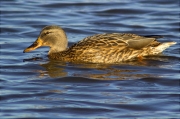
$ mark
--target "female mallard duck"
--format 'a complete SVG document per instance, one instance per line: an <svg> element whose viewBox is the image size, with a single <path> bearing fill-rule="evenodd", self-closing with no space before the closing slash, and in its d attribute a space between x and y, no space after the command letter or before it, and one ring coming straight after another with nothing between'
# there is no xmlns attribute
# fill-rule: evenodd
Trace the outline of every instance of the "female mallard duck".
<svg viewBox="0 0 180 119"><path fill-rule="evenodd" d="M137 34L123 33L109 33L99 34L92 36L87 37L75 44L68 48L67 46L68 44L67 38L65 33L61 27L57 26L46 26L46 27L42 29L38 38L33 44L25 49L24 52L28 52L34 50L39 47L44 46L49 46L50 48L49 52L48 53L48 57L51 59L60 60L68 62L81 62L102 63L116 63L130 60L139 57L151 55L155 55L162 52L164 50L172 45L176 44L176 42L172 42L160 43L155 40L159 37L155 36L150 37L135 35Z"/></svg>

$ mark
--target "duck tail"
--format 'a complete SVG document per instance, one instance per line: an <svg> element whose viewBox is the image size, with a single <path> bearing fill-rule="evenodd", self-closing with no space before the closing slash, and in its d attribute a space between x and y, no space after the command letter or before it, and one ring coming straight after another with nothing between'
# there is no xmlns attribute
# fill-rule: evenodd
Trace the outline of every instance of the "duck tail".
<svg viewBox="0 0 180 119"><path fill-rule="evenodd" d="M153 54L157 54L162 52L169 47L176 44L176 42L167 42L163 43L156 47L155 48L153 52L155 53Z"/></svg>

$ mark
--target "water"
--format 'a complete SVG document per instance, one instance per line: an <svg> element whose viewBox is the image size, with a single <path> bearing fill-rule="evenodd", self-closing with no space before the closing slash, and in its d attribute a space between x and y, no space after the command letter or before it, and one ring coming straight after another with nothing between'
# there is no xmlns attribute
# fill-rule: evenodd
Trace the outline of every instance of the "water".
<svg viewBox="0 0 180 119"><path fill-rule="evenodd" d="M179 42L180 30L179 13L179 0L160 0L156 1L138 0L114 1L106 0L94 1L84 0L62 1L55 0L47 1L40 0L36 1L30 0L0 0L1 21L0 48L0 62L1 66L0 73L0 116L2 119L7 118L85 118L93 119L102 118L176 118L180 117L179 92L179 69L180 65ZM50 61L47 57L48 48L44 47L30 53L23 54L23 50L33 42L37 37L44 26L52 24L59 25L67 32L70 45L82 39L87 36L99 33L109 33L116 32L135 33L141 35L163 35L164 39L158 39L162 42L171 41L176 41L177 44L169 48L161 56L147 57L142 62L136 61L114 65L94 64L83 64L65 63L57 61Z"/></svg>

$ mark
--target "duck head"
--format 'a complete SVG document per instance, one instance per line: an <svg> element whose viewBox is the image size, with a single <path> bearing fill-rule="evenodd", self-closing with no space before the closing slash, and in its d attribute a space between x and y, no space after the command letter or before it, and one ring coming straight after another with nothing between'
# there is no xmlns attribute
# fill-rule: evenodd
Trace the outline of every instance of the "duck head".
<svg viewBox="0 0 180 119"><path fill-rule="evenodd" d="M39 35L37 39L33 44L28 47L23 51L24 53L32 51L42 46L46 46L50 47L49 53L47 54L59 52L66 50L68 42L67 39L66 35L64 31L61 27L57 26L47 26L43 28Z"/></svg>

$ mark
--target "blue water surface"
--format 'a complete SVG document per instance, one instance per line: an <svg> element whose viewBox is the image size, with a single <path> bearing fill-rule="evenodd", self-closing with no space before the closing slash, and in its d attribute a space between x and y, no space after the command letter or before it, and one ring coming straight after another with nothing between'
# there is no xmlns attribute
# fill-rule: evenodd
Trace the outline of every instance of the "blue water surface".
<svg viewBox="0 0 180 119"><path fill-rule="evenodd" d="M1 26L0 38L0 118L14 118L18 119L23 118L63 118L74 118L78 119L83 118L95 119L108 118L180 118L179 84L180 54L179 40L180 34L179 0L98 0L94 1L90 0L73 0L69 1L61 0L36 0L0 0L0 28ZM87 36L102 33L111 33L115 32L126 33L135 33L141 35L160 35L165 36L158 41L162 42L175 41L177 44L167 49L161 55L143 58L142 62L136 61L111 65L101 64L84 64L66 63L58 61L50 61L47 56L48 48L44 47L30 53L24 54L23 50L35 41L41 30L45 25L59 25L64 29L68 37L69 42L69 46Z"/></svg>

